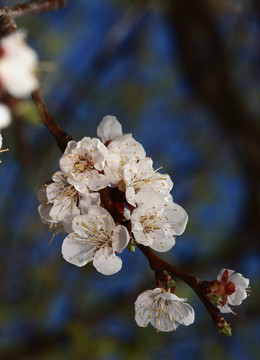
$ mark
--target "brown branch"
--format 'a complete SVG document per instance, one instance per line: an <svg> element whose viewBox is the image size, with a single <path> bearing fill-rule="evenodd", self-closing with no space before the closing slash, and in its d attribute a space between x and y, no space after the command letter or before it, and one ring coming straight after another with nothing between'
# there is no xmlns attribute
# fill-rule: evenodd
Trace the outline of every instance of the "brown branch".
<svg viewBox="0 0 260 360"><path fill-rule="evenodd" d="M36 14L49 11L54 11L62 7L66 6L66 0L32 0L24 4L16 5L10 8L13 17L15 18L19 18L28 15Z"/></svg>
<svg viewBox="0 0 260 360"><path fill-rule="evenodd" d="M220 330L223 326L227 324L225 320L220 313L219 309L214 306L207 298L204 294L204 284L196 277L186 274L170 264L165 261L155 254L153 250L149 246L138 245L139 248L149 261L150 266L152 270L153 270L157 273L162 273L165 271L169 272L172 275L176 276L190 286L200 299L203 304L210 315L214 323Z"/></svg>
<svg viewBox="0 0 260 360"><path fill-rule="evenodd" d="M0 35L5 36L9 35L18 29L14 19L29 15L40 13L48 11L54 11L66 5L66 0L33 0L24 4L16 5L10 8L6 6L0 10Z"/></svg>
<svg viewBox="0 0 260 360"><path fill-rule="evenodd" d="M44 124L52 134L55 138L58 145L61 151L64 152L69 141L73 138L68 134L59 126L50 113L48 109L41 93L40 90L37 90L32 93L32 97L35 104L38 110L42 120Z"/></svg>
<svg viewBox="0 0 260 360"><path fill-rule="evenodd" d="M0 10L0 32L1 36L6 36L17 30L17 26L14 19L24 16L49 11L54 11L61 7L66 6L66 0L33 0L24 4L16 5L10 8L6 7ZM56 122L48 110L48 109L41 93L40 90L37 90L32 93L32 97L35 104L40 114L42 120L44 124L49 130L55 138L59 147L63 153L69 141L73 138L65 132Z"/></svg>

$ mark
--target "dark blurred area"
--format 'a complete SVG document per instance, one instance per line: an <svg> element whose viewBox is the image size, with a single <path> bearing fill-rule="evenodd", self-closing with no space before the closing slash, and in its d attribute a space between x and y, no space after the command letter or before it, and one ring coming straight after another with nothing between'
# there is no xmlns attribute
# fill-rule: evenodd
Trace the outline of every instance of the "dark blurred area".
<svg viewBox="0 0 260 360"><path fill-rule="evenodd" d="M163 258L183 270L204 280L213 280L223 266L235 270L250 278L252 295L236 309L237 315L227 315L226 320L231 323L233 334L231 338L216 334L212 321L197 297L188 287L177 279L177 296L186 297L195 310L196 319L194 324L171 333L158 333L151 327L139 328L134 321L134 301L141 292L155 287L154 275L146 259L137 248L135 253L122 253L123 269L113 276L102 276L90 264L80 269L64 261L61 254L62 237L57 237L49 247L51 235L38 217L36 189L56 172L61 154L49 131L32 116L14 118L12 126L3 131L4 145L10 151L1 155L0 178L0 285L0 359L52 360L57 359L147 360L160 358L165 360L208 359L245 360L257 359L260 352L259 284L260 270L259 235L259 178L260 138L259 134L260 100L260 3L256 0L194 0L190 1L68 0L67 7L56 12L32 16L19 20L18 25L28 33L28 43L38 52L40 61L39 74L42 90L51 113L63 128L78 141L84 136L96 137L96 129L103 116L110 114L118 117L125 133L131 132L153 159L155 168L161 167L171 176L175 185L172 191L174 201L184 207L189 216L188 226L171 251L161 254ZM0 6L13 5L17 1L0 1Z"/></svg>

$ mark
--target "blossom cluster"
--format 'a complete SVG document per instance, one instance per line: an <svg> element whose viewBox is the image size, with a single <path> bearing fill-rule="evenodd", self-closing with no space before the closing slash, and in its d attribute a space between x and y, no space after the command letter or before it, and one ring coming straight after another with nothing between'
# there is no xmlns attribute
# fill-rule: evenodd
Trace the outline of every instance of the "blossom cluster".
<svg viewBox="0 0 260 360"><path fill-rule="evenodd" d="M13 98L20 99L26 97L39 86L35 74L38 61L36 52L27 45L25 41L25 33L21 31L18 31L0 39L0 131L10 125L11 121L11 114L9 106L10 104L10 97ZM2 146L2 136L1 134L0 150Z"/></svg>
<svg viewBox="0 0 260 360"><path fill-rule="evenodd" d="M149 246L155 250L163 252L171 249L175 242L175 236L183 233L188 219L185 210L174 202L170 194L173 184L169 176L154 170L151 158L146 157L146 153L141 144L134 139L131 134L123 134L121 125L114 116L106 116L101 122L97 130L98 138L85 137L78 142L74 141L69 142L60 160L60 170L54 174L51 181L40 188L39 193L39 199L42 204L39 207L39 212L44 222L48 223L50 227L67 232L69 234L65 239L62 246L62 254L66 260L78 266L82 266L91 261L98 271L104 274L113 274L120 270L122 264L120 258L115 254L122 252L127 246L131 238L139 244ZM123 195L123 200L117 204L120 209L123 220L131 223L131 231L122 224L115 224L115 220L102 202L100 191L105 188L117 190Z"/></svg>
<svg viewBox="0 0 260 360"><path fill-rule="evenodd" d="M81 141L70 141L59 161L60 169L52 176L52 180L47 182L39 188L38 197L40 202L39 211L42 221L48 225L50 229L54 229L54 235L60 232L67 233L62 245L62 254L65 260L80 267L92 262L97 271L105 275L111 275L117 273L122 268L122 260L118 255L127 248L131 251L135 245L148 246L157 252L166 252L174 246L176 237L184 232L188 219L186 212L182 207L174 202L170 192L173 186L170 176L154 169L152 159L146 156L143 146L133 138L131 134L123 134L121 125L114 116L105 116L97 128L97 138L84 137ZM195 317L193 308L186 303L186 299L178 297L175 293L175 287L158 282L158 287L153 290L148 290L139 295L135 303L136 314L135 318L138 325L143 327L150 323L159 331L174 331L180 324L187 325L193 323ZM238 305L244 295L248 282L242 281L239 274L234 275L227 273L231 276L228 284L229 292L224 293L225 283L218 280L223 302L218 304L222 312L228 311L227 303ZM218 287L207 289L208 298L217 296ZM226 274L224 280L228 282Z"/></svg>

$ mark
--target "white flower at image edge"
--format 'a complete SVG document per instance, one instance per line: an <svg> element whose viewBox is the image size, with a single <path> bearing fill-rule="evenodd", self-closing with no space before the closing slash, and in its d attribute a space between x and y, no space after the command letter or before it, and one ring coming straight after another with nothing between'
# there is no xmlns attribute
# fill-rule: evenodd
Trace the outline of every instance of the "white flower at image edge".
<svg viewBox="0 0 260 360"><path fill-rule="evenodd" d="M132 212L131 216L132 232L136 241L142 245L149 246L156 251L163 252L170 250L175 243L175 235L181 235L184 231L189 217L183 208L172 201L167 201L163 196L156 192L151 190L142 190L137 194L136 199L138 205L136 209Z"/></svg>
<svg viewBox="0 0 260 360"><path fill-rule="evenodd" d="M114 253L120 253L127 247L130 237L127 228L121 225L116 226L112 217L108 211L99 206L91 206L87 215L79 215L74 218L72 224L73 232L64 239L62 246L62 252L64 259L73 264L79 266L83 266L92 261L95 268L101 273L105 275L111 275L121 270L122 264L122 260Z"/></svg>
<svg viewBox="0 0 260 360"><path fill-rule="evenodd" d="M38 87L38 82L35 73L38 61L36 52L29 47L25 42L25 33L18 31L3 38L0 42L1 55L0 58L0 80L1 84L5 90L15 97L25 97L27 96Z"/></svg>
<svg viewBox="0 0 260 360"><path fill-rule="evenodd" d="M219 272L217 279L219 281L221 281L224 273L226 271L228 272L228 276L226 280L226 283L233 283L235 287L234 292L230 295L227 296L227 303L223 306L218 306L218 307L222 313L228 313L233 312L231 308L227 305L237 306L241 305L242 301L247 298L247 291L246 291L249 285L249 279L244 277L242 274L234 272L236 271L224 268Z"/></svg>
<svg viewBox="0 0 260 360"><path fill-rule="evenodd" d="M6 105L2 104L0 104L0 130L4 128L5 128L10 125L11 121L11 114L9 109Z"/></svg>
<svg viewBox="0 0 260 360"><path fill-rule="evenodd" d="M100 173L104 168L105 164L108 154L107 149L104 145L100 140L96 138L85 137L79 142L74 141L70 141L67 146L63 155L60 160L60 167L71 179L75 179L76 182L82 182L87 185L90 190L97 191L104 188L109 185L109 180L104 174Z"/></svg>
<svg viewBox="0 0 260 360"><path fill-rule="evenodd" d="M97 135L103 143L105 143L113 139L118 136L123 136L122 127L120 123L115 116L107 115L102 120L99 125L97 129Z"/></svg>
<svg viewBox="0 0 260 360"><path fill-rule="evenodd" d="M194 309L188 304L184 302L188 299L180 298L173 293L167 292L165 289L159 288L152 290L148 290L140 294L135 303L135 319L137 324L141 327L146 327L150 323L154 327L160 331L167 332L175 330L180 324L188 326L193 323L195 318Z"/></svg>

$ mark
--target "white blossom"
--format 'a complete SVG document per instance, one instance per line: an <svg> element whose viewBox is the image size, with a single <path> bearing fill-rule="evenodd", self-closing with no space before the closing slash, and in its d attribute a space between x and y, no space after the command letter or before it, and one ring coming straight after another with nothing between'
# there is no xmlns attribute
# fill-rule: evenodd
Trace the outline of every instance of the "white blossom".
<svg viewBox="0 0 260 360"><path fill-rule="evenodd" d="M37 63L37 53L29 47L25 42L25 33L19 31L3 38L0 43L0 48L1 52L0 59L0 82L4 89L12 95L16 97L23 97L27 96L39 86L35 74Z"/></svg>
<svg viewBox="0 0 260 360"><path fill-rule="evenodd" d="M120 123L115 116L107 115L102 120L99 125L97 129L97 134L101 141L104 143L114 139L116 137L121 136L123 135L122 128L121 124Z"/></svg>
<svg viewBox="0 0 260 360"><path fill-rule="evenodd" d="M223 306L218 306L218 307L222 313L226 313L233 312L229 305L236 306L240 305L245 298L247 298L247 289L249 285L249 279L245 278L241 273L237 273L233 270L223 268L218 274L217 279L223 286L223 292L222 297L225 301ZM224 297L226 293L226 298Z"/></svg>
<svg viewBox="0 0 260 360"><path fill-rule="evenodd" d="M89 193L87 186L82 183L71 183L71 180L61 171L57 171L52 178L53 182L44 186L44 188L41 187L38 192L39 193L38 197L42 204L39 207L40 216L47 222L56 223L62 222L71 223L73 217L86 213L91 205L100 205L100 197L99 193Z"/></svg>
<svg viewBox="0 0 260 360"><path fill-rule="evenodd" d="M9 109L6 105L2 104L0 104L0 130L10 125L11 121L11 114Z"/></svg>
<svg viewBox="0 0 260 360"><path fill-rule="evenodd" d="M144 189L157 191L157 192L166 197L170 197L169 193L173 186L173 184L168 174L161 174L154 170L152 165L153 165L152 159L147 157L138 161L132 160L127 163L124 168L123 175L123 180L125 184L126 191L125 195L128 203L136 207L136 196L139 191Z"/></svg>
<svg viewBox="0 0 260 360"><path fill-rule="evenodd" d="M104 168L105 164L108 154L107 149L103 143L97 138L84 137L80 142L70 141L67 146L63 155L60 160L60 166L63 171L73 180L73 179L77 182L81 182L87 185L90 190L97 191L106 187L109 183L109 179L103 174L101 172Z"/></svg>
<svg viewBox="0 0 260 360"><path fill-rule="evenodd" d="M131 134L124 134L126 135L119 136L115 138L109 143L107 147L108 153L108 157L106 161L106 165L104 171L109 178L112 185L116 185L123 177L124 166L126 165L128 161L133 160L137 161L145 158L145 151L141 144L134 139Z"/></svg>
<svg viewBox="0 0 260 360"><path fill-rule="evenodd" d="M166 201L164 197L155 191L149 190L142 190L137 194L136 199L138 205L131 215L132 233L133 233L136 241L141 244L148 246L157 251L162 252L169 251L175 243L175 235L181 235L184 231L188 220L188 216L183 208L172 201Z"/></svg>
<svg viewBox="0 0 260 360"><path fill-rule="evenodd" d="M181 298L170 292L166 292L166 290L161 288L156 288L153 290L147 290L139 295L135 303L135 320L140 327L145 327L150 323L151 325L160 331L167 332L175 330L180 324L188 326L194 322L195 317L193 308L188 304L184 302L188 299Z"/></svg>
<svg viewBox="0 0 260 360"><path fill-rule="evenodd" d="M127 228L121 225L116 226L112 217L108 211L99 206L91 206L87 215L82 215L76 216L73 220L72 227L74 231L65 238L62 247L62 254L66 261L78 266L83 266L92 261L95 268L101 273L105 275L110 275L119 271L122 266L122 260L114 253L120 253L124 250L128 243L130 238Z"/></svg>
<svg viewBox="0 0 260 360"><path fill-rule="evenodd" d="M44 224L48 225L49 231L54 233L53 234L49 244L51 244L55 236L57 236L61 232L63 236L66 232L69 233L72 231L71 222L69 223L65 223L56 219L55 220L50 216L50 212L52 208L53 204L48 202L48 199L46 193L46 187L47 186L43 185L38 188L37 192L37 196L38 200L41 204L38 208L39 213L41 218L41 220Z"/></svg>

